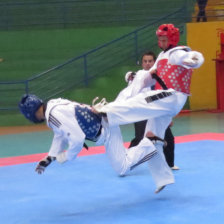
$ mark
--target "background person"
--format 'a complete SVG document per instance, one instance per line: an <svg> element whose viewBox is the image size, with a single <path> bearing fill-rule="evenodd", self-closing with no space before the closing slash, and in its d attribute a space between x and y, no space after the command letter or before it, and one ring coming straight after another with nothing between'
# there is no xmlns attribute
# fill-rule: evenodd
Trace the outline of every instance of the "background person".
<svg viewBox="0 0 224 224"><path fill-rule="evenodd" d="M197 22L200 22L201 18L203 22L206 22L207 21L206 12L207 11L205 11L208 0L197 0L197 4L198 4L199 11L197 15Z"/></svg>

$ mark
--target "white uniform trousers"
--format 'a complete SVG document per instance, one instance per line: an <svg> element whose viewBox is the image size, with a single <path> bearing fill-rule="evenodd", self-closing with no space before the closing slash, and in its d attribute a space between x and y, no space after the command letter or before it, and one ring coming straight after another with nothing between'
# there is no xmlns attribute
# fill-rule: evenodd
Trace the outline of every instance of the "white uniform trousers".
<svg viewBox="0 0 224 224"><path fill-rule="evenodd" d="M147 120L156 118L156 123L158 123L157 129L163 128L167 125L168 126L171 120L174 116L178 114L183 107L187 99L187 94L182 93L176 91L172 89L166 90L153 90L145 92L140 93L135 96L129 98L124 101L116 101L109 103L97 111L107 113L107 115L109 126L117 126L132 123L143 120ZM156 96L161 93L162 94L164 92L172 95L170 95L163 98L159 98L155 100ZM168 124L163 125L163 122L168 123ZM152 97L153 101L149 101Z"/></svg>
<svg viewBox="0 0 224 224"><path fill-rule="evenodd" d="M134 165L138 164L138 162L142 160L144 163L144 158L148 158L148 165L153 179L155 183L157 188L169 184L174 183L174 178L171 170L167 164L165 160L164 155L158 152L154 144L147 138L143 138L141 142L137 146L126 149L123 144L123 141L120 129L118 126L111 127L103 125L106 136L105 146L106 148L106 153L114 170L121 176L125 175ZM162 144L161 147L162 149Z"/></svg>

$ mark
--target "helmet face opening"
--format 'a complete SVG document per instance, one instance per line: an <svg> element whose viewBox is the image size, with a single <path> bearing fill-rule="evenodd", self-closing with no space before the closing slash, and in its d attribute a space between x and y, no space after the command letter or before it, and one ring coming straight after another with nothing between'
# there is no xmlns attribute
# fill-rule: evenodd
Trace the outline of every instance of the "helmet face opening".
<svg viewBox="0 0 224 224"><path fill-rule="evenodd" d="M177 45L179 41L180 36L179 29L173 26L175 25L171 24L163 24L161 25L160 25L156 32L157 38L161 36L166 36L168 39L168 44L167 48L171 46L173 47L177 46ZM158 43L159 47L161 47L159 41Z"/></svg>
<svg viewBox="0 0 224 224"><path fill-rule="evenodd" d="M43 101L35 95L27 94L23 96L19 104L19 108L21 113L29 120L34 123L40 123L44 121L42 120L38 120L35 115L35 114L39 108L43 105Z"/></svg>

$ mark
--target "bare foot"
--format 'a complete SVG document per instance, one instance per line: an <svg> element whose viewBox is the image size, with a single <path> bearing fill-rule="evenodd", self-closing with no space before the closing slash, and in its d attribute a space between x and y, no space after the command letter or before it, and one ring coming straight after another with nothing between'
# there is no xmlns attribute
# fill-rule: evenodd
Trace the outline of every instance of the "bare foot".
<svg viewBox="0 0 224 224"><path fill-rule="evenodd" d="M99 113L94 107L91 107L91 111L96 114L100 114Z"/></svg>
<svg viewBox="0 0 224 224"><path fill-rule="evenodd" d="M157 142L155 141L159 141L163 142L165 148L167 146L167 142L163 139L162 139L154 134L153 132L149 131L146 133L146 137L150 139L152 141Z"/></svg>
<svg viewBox="0 0 224 224"><path fill-rule="evenodd" d="M149 131L146 133L146 137L150 138L151 137L155 137L154 133L150 131Z"/></svg>

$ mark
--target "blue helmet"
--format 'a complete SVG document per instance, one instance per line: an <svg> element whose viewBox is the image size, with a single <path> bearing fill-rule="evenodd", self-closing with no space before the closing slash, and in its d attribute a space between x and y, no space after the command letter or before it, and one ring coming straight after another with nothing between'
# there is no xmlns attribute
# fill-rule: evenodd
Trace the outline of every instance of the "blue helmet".
<svg viewBox="0 0 224 224"><path fill-rule="evenodd" d="M43 101L35 95L25 94L22 98L19 104L19 108L21 112L26 118L32 122L36 123L40 123L44 121L42 120L38 120L35 115L35 114L40 107L42 104L43 106Z"/></svg>

